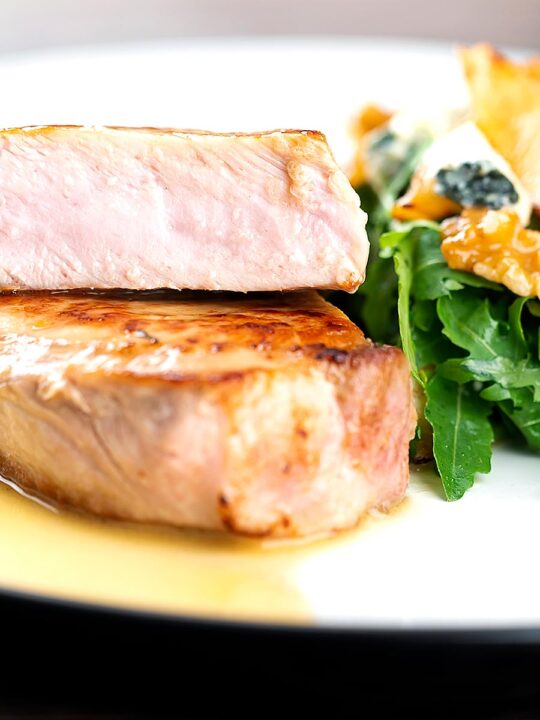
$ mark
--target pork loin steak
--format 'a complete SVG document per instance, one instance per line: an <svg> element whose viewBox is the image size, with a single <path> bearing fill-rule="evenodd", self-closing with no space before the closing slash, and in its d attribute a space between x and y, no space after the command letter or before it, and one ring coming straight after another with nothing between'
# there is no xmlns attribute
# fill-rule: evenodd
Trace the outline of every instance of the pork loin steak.
<svg viewBox="0 0 540 720"><path fill-rule="evenodd" d="M175 292L175 299L68 295L5 295L0 297L0 472L33 494L102 516L210 529L226 529L250 535L297 536L352 526L368 508L387 508L403 496L408 482L408 443L414 426L409 367L400 349L376 346L338 310L313 291L281 295L238 296L203 294L192 298Z"/></svg>
<svg viewBox="0 0 540 720"><path fill-rule="evenodd" d="M256 134L220 134L172 130L55 126L0 130L0 288L22 289L125 288L133 289L166 288L241 291L269 291L315 287L354 291L363 280L368 252L364 212L360 209L358 197L333 158L323 134L307 131L279 131Z"/></svg>

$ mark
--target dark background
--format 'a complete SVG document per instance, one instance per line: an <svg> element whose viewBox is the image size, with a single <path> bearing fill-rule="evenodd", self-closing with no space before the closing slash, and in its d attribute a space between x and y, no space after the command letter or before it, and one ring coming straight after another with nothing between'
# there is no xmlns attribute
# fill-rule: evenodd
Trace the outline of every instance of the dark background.
<svg viewBox="0 0 540 720"><path fill-rule="evenodd" d="M80 609L75 606L42 604L18 598L1 598L0 607L2 646L0 673L0 718L114 718L311 718L491 718L495 720L526 720L540 717L540 631L474 633L315 631L262 628L173 621L112 612Z"/></svg>

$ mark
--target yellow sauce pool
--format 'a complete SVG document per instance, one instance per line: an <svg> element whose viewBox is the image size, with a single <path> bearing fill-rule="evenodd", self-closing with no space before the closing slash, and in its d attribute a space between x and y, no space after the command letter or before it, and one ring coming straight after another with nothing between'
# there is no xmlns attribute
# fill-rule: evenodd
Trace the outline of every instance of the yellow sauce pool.
<svg viewBox="0 0 540 720"><path fill-rule="evenodd" d="M67 511L56 511L20 494L6 484L0 483L0 588L51 597L125 608L211 618L296 623L312 622L312 611L296 583L295 572L306 557L355 538L374 523L389 522L389 518L366 518L356 530L340 533L330 538L306 541L265 541L218 534L141 526L105 521ZM408 504L406 499L389 514L400 513Z"/></svg>

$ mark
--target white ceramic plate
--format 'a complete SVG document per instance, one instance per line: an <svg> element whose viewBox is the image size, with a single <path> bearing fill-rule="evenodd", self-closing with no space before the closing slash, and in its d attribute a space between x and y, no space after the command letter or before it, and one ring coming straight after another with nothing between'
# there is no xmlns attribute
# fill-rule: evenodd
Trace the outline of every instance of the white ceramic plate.
<svg viewBox="0 0 540 720"><path fill-rule="evenodd" d="M66 513L54 514L6 487L0 487L0 586L5 590L28 592L41 597L71 599L123 608L135 608L191 617L228 618L362 628L489 627L540 626L540 576L536 569L540 539L540 458L497 448L491 475L481 478L461 502L449 504L442 499L437 478L428 470L413 471L408 499L389 516L369 518L356 531L308 545L275 545L189 533L112 525ZM346 165L352 153L347 124L363 102L376 101L389 106L423 106L428 111L464 100L464 88L450 47L382 41L275 40L198 42L60 51L0 59L0 125L74 123L159 125L227 130L254 130L288 126L325 130L340 162Z"/></svg>

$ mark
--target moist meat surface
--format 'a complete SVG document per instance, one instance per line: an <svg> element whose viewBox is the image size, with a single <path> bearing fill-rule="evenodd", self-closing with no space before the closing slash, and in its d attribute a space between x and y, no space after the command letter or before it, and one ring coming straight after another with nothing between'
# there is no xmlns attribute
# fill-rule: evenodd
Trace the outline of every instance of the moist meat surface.
<svg viewBox="0 0 540 720"><path fill-rule="evenodd" d="M142 128L98 128L67 126L21 128L0 131L0 289L126 288L131 289L168 288L204 290L269 291L305 288L339 288L353 292L363 280L368 252L364 212L360 209L358 197L335 161L322 134L309 131L281 131L253 134L227 134Z"/></svg>
<svg viewBox="0 0 540 720"><path fill-rule="evenodd" d="M408 442L414 426L409 369L400 349L374 346L342 313L311 291L276 295L253 295L168 293L103 295L43 294L7 294L0 297L0 471L25 489L57 503L109 517L271 536L298 536L352 526L369 507L388 507L402 498L408 482Z"/></svg>

